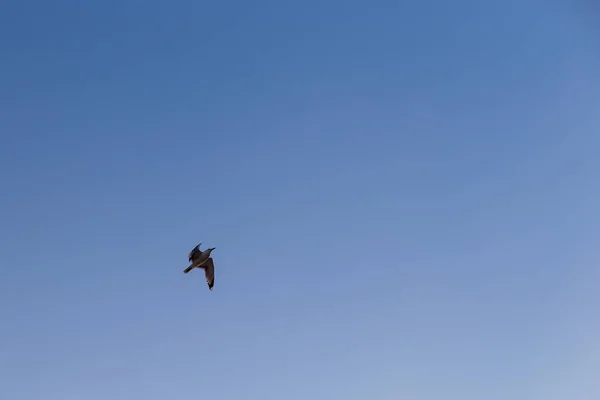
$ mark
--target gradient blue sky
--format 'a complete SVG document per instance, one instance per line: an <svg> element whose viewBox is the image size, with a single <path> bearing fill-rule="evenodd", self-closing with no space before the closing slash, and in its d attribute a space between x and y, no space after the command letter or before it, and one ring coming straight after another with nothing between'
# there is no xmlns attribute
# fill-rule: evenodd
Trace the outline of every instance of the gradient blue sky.
<svg viewBox="0 0 600 400"><path fill-rule="evenodd" d="M600 398L599 236L600 230L600 36L598 7L567 1L305 1L204 1L4 1L0 14L0 395L1 399L80 400L182 399L249 400L343 399L580 400ZM216 289L210 293L199 270L184 276L187 252L198 242L215 247Z"/></svg>

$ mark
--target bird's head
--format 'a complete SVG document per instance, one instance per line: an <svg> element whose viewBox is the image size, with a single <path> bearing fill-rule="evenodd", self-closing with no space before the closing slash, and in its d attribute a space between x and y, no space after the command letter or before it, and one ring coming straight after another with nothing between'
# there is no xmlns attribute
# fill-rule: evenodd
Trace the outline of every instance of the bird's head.
<svg viewBox="0 0 600 400"><path fill-rule="evenodd" d="M214 247L212 248L207 249L209 254L214 250L216 249Z"/></svg>

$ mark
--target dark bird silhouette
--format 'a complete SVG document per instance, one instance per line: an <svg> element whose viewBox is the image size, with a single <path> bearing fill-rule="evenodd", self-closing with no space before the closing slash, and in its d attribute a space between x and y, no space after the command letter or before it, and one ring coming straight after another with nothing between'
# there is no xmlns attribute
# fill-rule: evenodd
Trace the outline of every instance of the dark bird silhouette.
<svg viewBox="0 0 600 400"><path fill-rule="evenodd" d="M206 281L210 290L212 291L214 284L214 265L212 257L210 257L211 252L216 248L209 248L203 251L200 250L201 242L191 250L188 255L188 260L192 263L183 272L186 274L190 272L193 268L200 268L204 269Z"/></svg>

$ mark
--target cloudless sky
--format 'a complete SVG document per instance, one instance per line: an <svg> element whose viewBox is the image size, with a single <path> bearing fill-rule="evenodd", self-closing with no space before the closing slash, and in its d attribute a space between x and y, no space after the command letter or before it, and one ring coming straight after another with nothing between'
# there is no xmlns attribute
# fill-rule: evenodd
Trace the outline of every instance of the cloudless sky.
<svg viewBox="0 0 600 400"><path fill-rule="evenodd" d="M600 398L599 236L600 230L600 8L588 2L516 0L503 1L227 1L7 1L0 8L0 395L2 399L78 400L187 399L259 400L334 399L584 400ZM210 293L200 269L184 276L188 252L198 243L215 248L216 282Z"/></svg>

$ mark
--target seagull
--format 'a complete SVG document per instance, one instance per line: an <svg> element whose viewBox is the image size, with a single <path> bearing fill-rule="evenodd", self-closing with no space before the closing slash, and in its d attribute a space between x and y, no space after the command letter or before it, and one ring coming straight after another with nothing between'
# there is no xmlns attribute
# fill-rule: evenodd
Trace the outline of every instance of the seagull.
<svg viewBox="0 0 600 400"><path fill-rule="evenodd" d="M206 281L210 290L213 291L214 281L214 265L212 257L210 257L211 252L216 248L209 248L203 251L200 250L200 243L191 250L188 255L188 259L192 264L183 271L185 274L189 273L192 269L196 268L200 268L204 269Z"/></svg>

